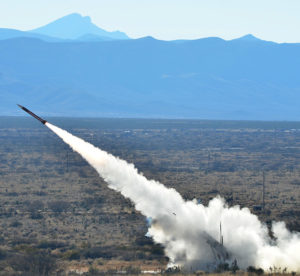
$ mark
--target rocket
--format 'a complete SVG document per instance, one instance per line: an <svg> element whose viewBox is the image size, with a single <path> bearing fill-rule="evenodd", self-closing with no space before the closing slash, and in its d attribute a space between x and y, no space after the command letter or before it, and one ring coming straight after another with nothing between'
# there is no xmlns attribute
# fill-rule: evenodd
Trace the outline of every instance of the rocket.
<svg viewBox="0 0 300 276"><path fill-rule="evenodd" d="M18 104L19 107L26 112L36 119L38 120L43 124L45 124L47 121L41 118L29 110L25 107L22 106Z"/></svg>

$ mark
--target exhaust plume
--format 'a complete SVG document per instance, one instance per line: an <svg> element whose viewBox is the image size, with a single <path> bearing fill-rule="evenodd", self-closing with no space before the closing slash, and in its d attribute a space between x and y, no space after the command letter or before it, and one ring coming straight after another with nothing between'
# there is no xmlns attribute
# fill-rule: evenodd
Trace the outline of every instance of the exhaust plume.
<svg viewBox="0 0 300 276"><path fill-rule="evenodd" d="M165 253L170 259L169 266L177 265L187 270L213 270L221 263L226 262L230 264L236 260L239 267L244 269L251 265L267 270L271 267L277 267L286 268L290 271L300 271L300 233L290 233L283 222L273 223L272 228L274 239L270 238L266 225L260 222L257 216L251 213L249 209L236 206L229 208L221 197L217 197L211 200L207 207L195 201L185 201L177 191L153 180L146 179L133 165L112 155L57 127L46 122L47 126L75 151L79 153L99 174L107 183L110 188L119 192L135 204L135 208L148 218L149 227L147 235L151 236L156 243L161 243L165 249ZM218 243L221 234L225 244ZM220 222L222 226L222 233L220 233Z"/></svg>

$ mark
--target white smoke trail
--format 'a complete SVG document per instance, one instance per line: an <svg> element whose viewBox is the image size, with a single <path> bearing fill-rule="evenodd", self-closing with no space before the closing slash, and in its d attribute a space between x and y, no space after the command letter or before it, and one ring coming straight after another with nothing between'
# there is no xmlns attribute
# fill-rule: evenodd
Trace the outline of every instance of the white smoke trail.
<svg viewBox="0 0 300 276"><path fill-rule="evenodd" d="M248 208L241 209L237 206L229 208L221 197L212 199L207 206L191 201L184 201L180 194L172 188L168 188L156 181L147 179L137 171L133 164L129 164L125 161L118 158L53 125L47 123L45 124L75 151L79 153L90 165L94 167L101 177L107 182L109 187L119 192L125 197L130 199L135 204L135 208L147 217L151 217L153 222L147 233L152 236L155 242L163 244L171 265L178 265L192 270L201 269L208 269L219 259L222 249L220 245L216 246L220 234L219 225L221 220L224 240L224 246L231 256L231 260L236 259L239 266L244 269L251 265L267 270L274 266L283 268L287 267L291 271L300 271L300 233L290 233L282 222L273 223L272 229L275 239L270 240L267 227L258 220L257 216L251 214Z"/></svg>

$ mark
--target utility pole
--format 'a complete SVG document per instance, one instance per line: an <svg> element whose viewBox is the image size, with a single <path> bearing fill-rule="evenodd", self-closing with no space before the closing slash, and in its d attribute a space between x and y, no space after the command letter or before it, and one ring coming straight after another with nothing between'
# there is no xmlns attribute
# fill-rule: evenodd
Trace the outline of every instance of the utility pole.
<svg viewBox="0 0 300 276"><path fill-rule="evenodd" d="M220 244L223 245L223 240L222 229L222 225L220 221Z"/></svg>
<svg viewBox="0 0 300 276"><path fill-rule="evenodd" d="M263 199L262 206L263 212L265 209L265 171L263 171L263 184L262 182L263 186Z"/></svg>

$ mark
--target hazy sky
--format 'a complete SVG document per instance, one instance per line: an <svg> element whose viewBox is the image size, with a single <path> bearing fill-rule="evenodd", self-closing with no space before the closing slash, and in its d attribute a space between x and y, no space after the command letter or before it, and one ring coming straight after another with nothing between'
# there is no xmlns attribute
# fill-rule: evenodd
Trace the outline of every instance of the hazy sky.
<svg viewBox="0 0 300 276"><path fill-rule="evenodd" d="M280 42L300 42L300 0L0 0L0 27L27 30L41 26L63 16L74 12L90 16L93 22L100 27L110 31L119 30L127 33L130 37L134 38L151 35L156 38L168 40L182 38L189 39L216 36L228 39L234 38L251 33L260 38Z"/></svg>

